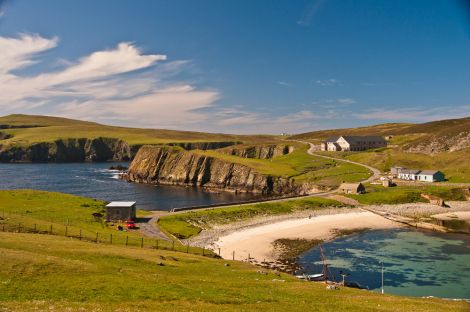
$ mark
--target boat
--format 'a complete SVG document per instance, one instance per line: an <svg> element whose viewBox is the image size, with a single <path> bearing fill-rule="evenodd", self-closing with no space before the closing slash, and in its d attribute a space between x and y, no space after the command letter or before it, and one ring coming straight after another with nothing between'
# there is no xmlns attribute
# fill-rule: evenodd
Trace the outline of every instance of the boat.
<svg viewBox="0 0 470 312"><path fill-rule="evenodd" d="M303 280L312 281L322 281L326 278L325 277L323 273L319 273L317 274L308 274L298 275L294 276L296 277Z"/></svg>

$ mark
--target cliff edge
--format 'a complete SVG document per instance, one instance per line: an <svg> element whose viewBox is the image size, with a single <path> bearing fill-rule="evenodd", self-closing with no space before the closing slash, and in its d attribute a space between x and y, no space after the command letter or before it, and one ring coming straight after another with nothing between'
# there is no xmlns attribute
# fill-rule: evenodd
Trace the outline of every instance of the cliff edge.
<svg viewBox="0 0 470 312"><path fill-rule="evenodd" d="M172 147L143 146L139 150L131 164L125 177L128 181L141 183L192 186L198 186L236 192L250 192L271 195L299 195L309 193L310 187L305 184L298 184L291 180L262 174L247 166L222 160L214 157Z"/></svg>

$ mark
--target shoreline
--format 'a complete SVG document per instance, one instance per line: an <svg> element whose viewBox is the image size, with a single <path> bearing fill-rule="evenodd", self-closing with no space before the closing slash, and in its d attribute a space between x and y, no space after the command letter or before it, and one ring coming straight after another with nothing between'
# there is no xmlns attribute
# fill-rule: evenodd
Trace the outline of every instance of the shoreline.
<svg viewBox="0 0 470 312"><path fill-rule="evenodd" d="M404 219L411 219L418 216L426 218L440 213L445 214L466 211L470 211L470 202L449 202L451 208L445 208L429 204L421 203L390 205L374 205L351 208L335 208L318 210L313 212L308 210L285 215L267 216L230 224L216 225L211 229L202 231L197 237L187 240L192 244L211 249L225 259L246 261L271 268L281 268L286 265L279 260L279 250L275 250L273 243L277 240L283 239L292 240L298 239L327 241L362 230L390 229L417 226L401 222ZM418 222L424 228L430 224L423 222ZM434 230L440 230L433 224Z"/></svg>

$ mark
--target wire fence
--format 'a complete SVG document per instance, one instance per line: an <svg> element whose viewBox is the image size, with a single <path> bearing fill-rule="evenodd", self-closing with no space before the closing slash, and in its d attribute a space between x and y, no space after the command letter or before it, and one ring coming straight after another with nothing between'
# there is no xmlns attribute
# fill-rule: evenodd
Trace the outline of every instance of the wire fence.
<svg viewBox="0 0 470 312"><path fill-rule="evenodd" d="M14 233L22 233L41 234L63 236L78 240L97 244L116 245L120 246L144 248L158 250L167 250L211 257L217 257L221 256L211 250L195 246L185 245L176 240L154 239L147 237L140 236L139 232L118 231L108 227L103 229L103 231L96 231L71 225L74 223L69 220L62 223L53 223L46 220L22 221L20 215L4 212L0 214L0 231Z"/></svg>

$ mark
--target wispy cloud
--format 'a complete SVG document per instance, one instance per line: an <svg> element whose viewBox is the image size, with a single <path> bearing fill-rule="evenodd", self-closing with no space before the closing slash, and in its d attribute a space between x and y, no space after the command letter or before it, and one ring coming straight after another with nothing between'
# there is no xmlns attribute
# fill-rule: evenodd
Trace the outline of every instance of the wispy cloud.
<svg viewBox="0 0 470 312"><path fill-rule="evenodd" d="M341 83L342 82L338 80L333 78L329 78L331 79L320 80L316 80L315 83L316 84L319 86L326 87L342 85Z"/></svg>
<svg viewBox="0 0 470 312"><path fill-rule="evenodd" d="M199 109L211 106L219 97L218 91L209 89L199 89L190 83L168 79L181 70L189 63L185 61L162 62L167 61L167 56L158 54L144 54L133 44L124 42L120 43L113 49L97 51L72 62L63 62L64 66L60 70L43 72L33 76L20 75L17 71L38 62L40 53L56 47L58 43L58 38L44 38L38 35L21 34L18 38L0 37L0 95L0 108L2 113L25 112L35 112L101 121L112 120L120 124L147 126L163 126L174 127L183 121L189 124L205 120L205 116L196 112Z"/></svg>
<svg viewBox="0 0 470 312"><path fill-rule="evenodd" d="M326 1L327 0L312 0L304 10L304 11L301 17L297 22L298 25L306 27L310 26L313 20L313 19L319 12L322 8Z"/></svg>
<svg viewBox="0 0 470 312"><path fill-rule="evenodd" d="M392 121L419 122L423 122L437 120L457 118L461 118L470 115L470 105L461 105L459 106L445 106L430 108L423 106L419 106L406 108L388 109L383 108L373 109L359 113L351 114L356 118L363 120Z"/></svg>
<svg viewBox="0 0 470 312"><path fill-rule="evenodd" d="M278 84L285 87L294 87L295 85L291 83L283 81L278 81L277 84Z"/></svg>
<svg viewBox="0 0 470 312"><path fill-rule="evenodd" d="M5 13L6 7L9 1L7 0L0 0L0 17L2 17Z"/></svg>

